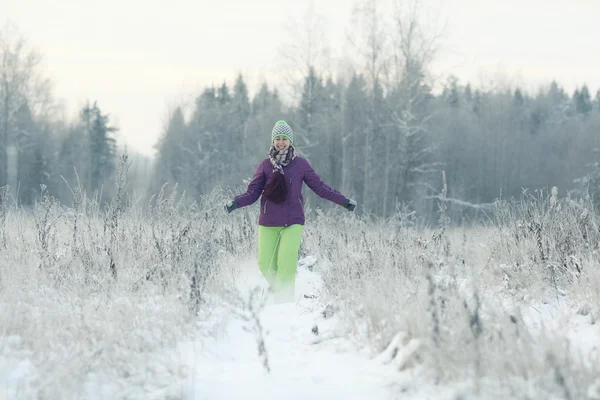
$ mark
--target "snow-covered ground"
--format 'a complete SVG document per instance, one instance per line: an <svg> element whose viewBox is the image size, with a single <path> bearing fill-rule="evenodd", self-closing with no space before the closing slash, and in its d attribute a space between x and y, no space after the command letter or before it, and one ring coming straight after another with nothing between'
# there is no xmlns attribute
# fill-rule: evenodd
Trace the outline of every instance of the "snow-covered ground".
<svg viewBox="0 0 600 400"><path fill-rule="evenodd" d="M435 386L431 378L431 372L419 367L399 369L398 363L390 360L396 351L388 350L378 354L350 339L338 320L335 308L321 303L312 296L319 291L321 282L318 274L302 266L298 271L296 303L274 304L268 297L262 308L256 308L258 319L254 319L233 304L217 307L208 318L200 323L196 334L180 341L173 348L164 347L147 360L152 373L118 376L95 372L83 375L83 381L78 392L63 392L62 399L187 399L191 400L242 399L272 400L279 399L416 399L507 398L499 382L484 382L484 388L479 397L474 396L473 383L467 381ZM546 336L568 336L573 351L581 354L590 362L598 361L600 352L600 326L590 324L588 317L579 315L572 309L559 303L529 307L525 317L534 331L536 326ZM38 399L44 379L36 369L35 361L39 356L25 349L21 338L13 335L0 340L0 399ZM264 281L252 261L239 264L235 280L240 296L250 304L250 294L256 287L264 287ZM600 380L588 388L588 399L600 399ZM262 337L266 349L260 355L258 343ZM257 320L262 328L262 336L254 329ZM532 387L529 397L540 398ZM397 354L408 349L399 348ZM525 398L515 394L515 398Z"/></svg>
<svg viewBox="0 0 600 400"><path fill-rule="evenodd" d="M257 334L252 331L254 320L244 320L228 313L222 316L222 330L213 338L203 340L202 348L195 351L190 359L191 373L186 388L184 398L201 400L218 399L328 399L338 398L351 399L393 399L395 374L378 361L369 359L367 355L359 353L337 328L335 314L331 316L310 297L319 283L318 275L302 267L298 272L296 303L270 304L268 299L258 317L264 333L265 350L270 373L264 366L263 357L259 356ZM262 280L255 265L248 263L242 267L245 273L241 276L239 289L247 296L255 285L260 286Z"/></svg>
<svg viewBox="0 0 600 400"><path fill-rule="evenodd" d="M229 216L181 210L169 199L150 211L131 209L121 216L114 233L104 227L105 217L95 208L66 209L44 202L33 216L21 210L10 210L0 234L0 399L294 399L577 399L600 400L600 268L597 261L600 223L566 201L562 209L538 207L525 223L509 212L498 226L433 231L402 225L398 220L371 222L347 213L320 214L308 221L303 238L294 303L276 305L268 294L261 303L265 283L256 264L256 232L251 209ZM112 274L112 260L119 275Z"/></svg>
<svg viewBox="0 0 600 400"><path fill-rule="evenodd" d="M258 316L263 329L269 372L264 367L264 358L259 355L257 336L252 330L255 321L240 319L223 310L221 315L215 317L221 324L215 336L202 341L201 346L189 344L193 349L188 360L190 372L182 398L199 400L240 398L261 400L290 399L435 399L440 400L464 398L510 398L509 391L499 382L484 380L480 394L476 396L472 381L441 385L432 384L432 372L420 367L403 368L401 357L410 357L415 341L388 347L385 351L378 353L353 341L339 323L334 306L321 304L311 296L320 290L321 281L319 275L301 267L298 272L296 303L280 304L266 304ZM580 315L564 302L524 307L524 318L534 335L568 337L573 351L589 362L600 360L600 325L591 325L589 317ZM237 286L240 292L247 295L256 287L264 287L264 282L253 262L240 265L242 273L238 275ZM540 388L529 387L529 393L514 394L516 398L541 398ZM600 399L600 376L595 385L590 386L587 391L589 399ZM546 398L553 398L549 390Z"/></svg>
<svg viewBox="0 0 600 400"><path fill-rule="evenodd" d="M156 370L165 369L165 378L173 382L160 384L139 377L135 380L90 372L84 379L82 393L63 393L64 398L106 399L129 398L179 398L193 400L232 399L328 399L341 397L347 399L393 399L396 375L393 370L363 353L357 353L351 342L343 337L344 333L337 330L336 317L319 305L315 300L303 295L312 295L319 284L319 276L305 268L300 268L297 282L297 303L274 304L268 299L258 315L262 328L269 371L265 368L263 358L259 354L256 333L252 331L254 320L246 320L234 310L235 305L225 305L216 309L208 319L199 324L197 336L180 342L172 349L164 349L154 357L153 363L165 361L165 365L153 365ZM38 399L40 383L44 381L32 361L38 357L23 348L21 337L11 336L0 340L2 352L0 359L0 399ZM239 294L247 300L255 287L265 285L256 265L247 263L240 265L237 277Z"/></svg>

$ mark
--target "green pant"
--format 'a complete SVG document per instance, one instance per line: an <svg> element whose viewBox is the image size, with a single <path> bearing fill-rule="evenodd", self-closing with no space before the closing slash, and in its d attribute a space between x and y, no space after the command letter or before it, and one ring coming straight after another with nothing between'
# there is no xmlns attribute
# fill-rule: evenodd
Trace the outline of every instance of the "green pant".
<svg viewBox="0 0 600 400"><path fill-rule="evenodd" d="M303 225L295 224L288 227L270 227L259 225L258 234L258 258L259 268L273 290L277 298L282 301L294 301L295 280L298 255L303 229Z"/></svg>

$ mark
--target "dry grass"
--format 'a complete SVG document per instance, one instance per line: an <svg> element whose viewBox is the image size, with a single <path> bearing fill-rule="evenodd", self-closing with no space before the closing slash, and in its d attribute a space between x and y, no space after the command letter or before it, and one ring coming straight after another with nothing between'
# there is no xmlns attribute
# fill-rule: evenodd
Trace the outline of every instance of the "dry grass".
<svg viewBox="0 0 600 400"><path fill-rule="evenodd" d="M572 316L595 322L600 314L600 267L598 263L598 216L588 203L542 195L525 197L515 202L497 203L493 216L484 226L452 227L442 213L439 227L421 228L401 214L386 220L368 220L339 209L309 213L301 253L316 256L324 285L318 296L325 303L334 304L350 338L370 348L401 371L413 370L435 383L448 385L468 381L471 393L484 397L583 398L600 372L597 352L585 359L570 346L567 329ZM161 193L144 203L126 192L126 182L121 182L120 197L107 206L85 197L79 188L73 189L73 205L60 205L44 190L34 210L27 211L5 204L0 210L0 343L5 364L0 364L0 374L27 358L31 363L23 373L27 384L11 390L25 398L71 398L94 389L99 381L106 387L141 388L139 393L167 393L188 373L175 352L176 344L198 333L198 322L207 318L232 278L225 266L256 255L256 209L246 208L227 215L221 208L227 196L220 190L187 207L180 193ZM555 318L535 320L538 313L556 312Z"/></svg>
<svg viewBox="0 0 600 400"><path fill-rule="evenodd" d="M534 393L533 397L586 398L587 391L600 374L600 353L580 354L570 338L573 321L582 315L589 316L584 323L595 324L600 307L598 293L600 269L597 259L599 240L597 216L590 203L557 197L556 193L549 195L524 196L519 201L497 202L493 213L485 225L451 229L442 224L434 229L418 229L398 218L367 223L353 216L331 212L310 220L305 239L304 250L322 260L317 266L325 279L322 300L334 304L342 310L341 317L349 335L360 343L369 345L375 355L395 345L399 369L426 368L433 382L450 384L466 380L471 382L472 393L491 397L516 396L520 393Z"/></svg>

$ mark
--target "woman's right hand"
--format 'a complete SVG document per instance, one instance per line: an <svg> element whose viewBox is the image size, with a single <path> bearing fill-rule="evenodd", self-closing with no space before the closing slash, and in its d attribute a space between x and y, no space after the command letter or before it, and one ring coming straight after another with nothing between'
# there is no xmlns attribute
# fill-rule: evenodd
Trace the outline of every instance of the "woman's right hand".
<svg viewBox="0 0 600 400"><path fill-rule="evenodd" d="M225 204L224 208L227 213L230 213L238 207L237 201L235 200L231 200Z"/></svg>
<svg viewBox="0 0 600 400"><path fill-rule="evenodd" d="M355 200L351 199L346 199L343 206L349 211L354 212L357 205L357 203Z"/></svg>

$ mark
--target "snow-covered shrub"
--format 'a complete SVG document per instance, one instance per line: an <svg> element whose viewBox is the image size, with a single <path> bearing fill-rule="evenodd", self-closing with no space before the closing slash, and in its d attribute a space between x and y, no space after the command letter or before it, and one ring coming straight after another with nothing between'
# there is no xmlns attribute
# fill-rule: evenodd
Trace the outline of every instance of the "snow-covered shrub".
<svg viewBox="0 0 600 400"><path fill-rule="evenodd" d="M556 289L572 283L582 274L582 260L598 253L600 242L599 219L591 202L582 200L577 201L567 197L558 199L558 188L553 188L549 196L540 191L536 195L524 194L520 200L496 202L492 226L498 234L495 244L495 261L510 265L514 272L525 269L538 269L543 279Z"/></svg>
<svg viewBox="0 0 600 400"><path fill-rule="evenodd" d="M120 194L108 205L99 204L96 199L87 197L79 186L73 187L73 204L61 205L43 187L34 210L27 210L2 202L0 266L0 371L12 370L12 360L28 361L27 372L11 378L14 387L6 389L9 397L22 398L72 398L77 394L87 398L114 398L116 392L123 398L148 398L144 393L163 393L189 376L176 349L178 344L198 334L198 323L210 314L222 284L218 279L224 263L241 258L253 243L250 239L256 230L246 219L250 218L246 211L227 217L220 206L226 197L220 190L188 206L183 205L183 194L162 192L145 202L126 192L126 182L122 182ZM238 219L237 226L231 221L224 223L226 218Z"/></svg>
<svg viewBox="0 0 600 400"><path fill-rule="evenodd" d="M466 227L419 229L404 225L399 218L367 221L336 210L311 216L305 233L305 249L319 260L315 267L323 276L322 302L336 304L341 322L345 325L349 336L370 347L375 355L383 352L390 358L400 357L395 365L402 369L419 368L419 374L429 374L433 382L472 382L473 393L478 393L484 398L505 398L522 392L536 398L583 398L600 372L600 355L597 350L587 354L586 338L572 345L580 323L593 323L598 301L598 284L600 266L594 257L598 246L597 214L583 203L559 198L555 190L549 197L524 196L520 201L496 203L492 220L484 225ZM592 316L580 321L578 313Z"/></svg>

